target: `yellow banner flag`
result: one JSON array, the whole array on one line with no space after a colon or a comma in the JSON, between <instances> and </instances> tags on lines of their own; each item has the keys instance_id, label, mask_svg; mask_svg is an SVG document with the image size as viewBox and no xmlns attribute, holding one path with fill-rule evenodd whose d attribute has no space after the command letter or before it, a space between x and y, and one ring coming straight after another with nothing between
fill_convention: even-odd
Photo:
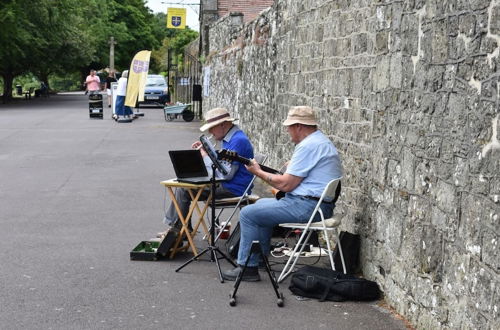
<instances>
[{"instance_id":1,"label":"yellow banner flag","mask_svg":"<svg viewBox=\"0 0 500 330\"><path fill-rule=\"evenodd\" d=\"M150 58L151 51L144 50L137 53L134 57L131 63L128 78L125 105L131 107L135 107L137 101L144 101L144 91L148 73Z\"/></svg>"},{"instance_id":2,"label":"yellow banner flag","mask_svg":"<svg viewBox=\"0 0 500 330\"><path fill-rule=\"evenodd\" d=\"M174 29L185 29L186 25L186 9L184 8L168 8L167 13L167 28Z\"/></svg>"}]
</instances>

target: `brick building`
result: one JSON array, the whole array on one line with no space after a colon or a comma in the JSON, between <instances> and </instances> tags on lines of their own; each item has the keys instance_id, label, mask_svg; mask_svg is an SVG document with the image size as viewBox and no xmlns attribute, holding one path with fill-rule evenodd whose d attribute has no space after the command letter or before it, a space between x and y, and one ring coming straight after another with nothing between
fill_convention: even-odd
<instances>
[{"instance_id":1,"label":"brick building","mask_svg":"<svg viewBox=\"0 0 500 330\"><path fill-rule=\"evenodd\" d=\"M202 11L200 15L200 31L202 38L202 47L204 48L199 51L207 56L209 47L208 43L209 37L209 25L224 17L231 15L234 17L235 24L238 25L248 22L254 19L265 9L270 7L274 4L274 0L202 0Z\"/></svg>"},{"instance_id":2,"label":"brick building","mask_svg":"<svg viewBox=\"0 0 500 330\"><path fill-rule=\"evenodd\" d=\"M262 10L267 8L271 6L274 2L274 0L217 0L217 13L219 17L224 17L228 15L232 12L238 12L243 14L243 19L245 23L250 21L257 17Z\"/></svg>"}]
</instances>

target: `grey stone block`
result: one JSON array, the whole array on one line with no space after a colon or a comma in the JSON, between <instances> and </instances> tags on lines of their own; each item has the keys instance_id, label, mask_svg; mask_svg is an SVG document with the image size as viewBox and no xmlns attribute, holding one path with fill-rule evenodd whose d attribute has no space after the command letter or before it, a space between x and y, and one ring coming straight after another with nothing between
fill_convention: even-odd
<instances>
[{"instance_id":1,"label":"grey stone block","mask_svg":"<svg viewBox=\"0 0 500 330\"><path fill-rule=\"evenodd\" d=\"M432 63L443 63L446 61L448 54L447 39L448 41L447 32L446 21L447 20L444 19L433 22L432 27Z\"/></svg>"},{"instance_id":2,"label":"grey stone block","mask_svg":"<svg viewBox=\"0 0 500 330\"><path fill-rule=\"evenodd\" d=\"M419 272L426 274L431 274L433 282L441 282L443 251L443 238L441 232L432 226L424 226L423 228L420 249ZM430 303L427 303L426 307L432 307ZM422 301L426 299L417 299L417 301ZM430 287L426 289L430 291Z\"/></svg>"},{"instance_id":3,"label":"grey stone block","mask_svg":"<svg viewBox=\"0 0 500 330\"><path fill-rule=\"evenodd\" d=\"M498 6L493 6L491 9L491 15L489 29L492 34L500 35L500 5L496 5Z\"/></svg>"},{"instance_id":4,"label":"grey stone block","mask_svg":"<svg viewBox=\"0 0 500 330\"><path fill-rule=\"evenodd\" d=\"M499 235L489 228L485 228L482 234L482 260L493 269L500 270L500 258L499 251Z\"/></svg>"},{"instance_id":5,"label":"grey stone block","mask_svg":"<svg viewBox=\"0 0 500 330\"><path fill-rule=\"evenodd\" d=\"M387 31L381 31L375 34L375 48L376 52L382 54L386 54L389 50L389 32Z\"/></svg>"},{"instance_id":6,"label":"grey stone block","mask_svg":"<svg viewBox=\"0 0 500 330\"><path fill-rule=\"evenodd\" d=\"M479 10L487 8L489 6L490 2L489 0L470 0L470 8L473 10Z\"/></svg>"},{"instance_id":7,"label":"grey stone block","mask_svg":"<svg viewBox=\"0 0 500 330\"><path fill-rule=\"evenodd\" d=\"M402 82L402 57L400 53L398 54L394 54L391 56L390 65L390 87L398 89L401 88Z\"/></svg>"}]
</instances>

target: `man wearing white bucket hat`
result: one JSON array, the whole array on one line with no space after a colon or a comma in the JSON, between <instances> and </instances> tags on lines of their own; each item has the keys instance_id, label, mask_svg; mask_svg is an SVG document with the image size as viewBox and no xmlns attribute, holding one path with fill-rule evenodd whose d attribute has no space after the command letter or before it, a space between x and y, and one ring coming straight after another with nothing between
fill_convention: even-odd
<instances>
[{"instance_id":1,"label":"man wearing white bucket hat","mask_svg":"<svg viewBox=\"0 0 500 330\"><path fill-rule=\"evenodd\" d=\"M254 158L253 147L245 133L234 123L235 119L231 117L227 109L223 108L214 108L207 112L205 119L205 124L199 129L203 132L208 131L218 141L222 141L222 148L234 151L239 155L246 158ZM216 198L223 198L241 196L252 179L253 175L239 162L233 160L229 173L225 176L223 182L217 186L216 193ZM188 192L183 189L176 189L175 196L183 214L187 216L191 199ZM180 226L179 217L172 202L167 211L164 219L164 223L171 226ZM190 146L194 149L199 149L204 159L207 168L211 166L211 161L203 147L200 141L196 141ZM208 198L210 191L209 187L201 194L201 200Z\"/></svg>"},{"instance_id":2,"label":"man wearing white bucket hat","mask_svg":"<svg viewBox=\"0 0 500 330\"><path fill-rule=\"evenodd\" d=\"M254 160L246 167L249 171L267 182L275 188L286 193L285 197L278 200L274 198L262 198L252 205L248 205L241 210L240 217L241 236L237 262L239 266L233 269L222 272L225 280L235 280L246 261L250 252L252 241L259 240L264 253L269 254L272 233L273 227L281 223L292 223L307 222L321 195L327 183L332 180L342 176L342 167L338 152L332 142L317 128L318 124L313 109L307 106L299 106L290 108L287 119L283 123L292 141L295 145L295 149L286 171L283 175L264 172ZM258 270L260 255L253 253L241 280L248 281L260 281ZM334 206L333 201L326 201L320 206L325 217L331 216Z\"/></svg>"}]
</instances>

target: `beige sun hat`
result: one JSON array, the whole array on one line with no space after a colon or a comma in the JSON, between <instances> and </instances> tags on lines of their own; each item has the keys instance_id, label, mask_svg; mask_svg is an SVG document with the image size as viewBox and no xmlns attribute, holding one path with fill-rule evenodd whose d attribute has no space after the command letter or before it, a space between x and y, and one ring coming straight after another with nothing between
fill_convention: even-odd
<instances>
[{"instance_id":1,"label":"beige sun hat","mask_svg":"<svg viewBox=\"0 0 500 330\"><path fill-rule=\"evenodd\" d=\"M318 125L314 111L311 107L307 106L295 106L289 110L287 118L283 123L284 126L288 126L299 123L305 125L317 126Z\"/></svg>"},{"instance_id":2,"label":"beige sun hat","mask_svg":"<svg viewBox=\"0 0 500 330\"><path fill-rule=\"evenodd\" d=\"M223 108L215 108L208 111L205 117L205 124L199 128L203 132L221 123L227 121L233 122L235 119L231 117L227 109Z\"/></svg>"}]
</instances>

